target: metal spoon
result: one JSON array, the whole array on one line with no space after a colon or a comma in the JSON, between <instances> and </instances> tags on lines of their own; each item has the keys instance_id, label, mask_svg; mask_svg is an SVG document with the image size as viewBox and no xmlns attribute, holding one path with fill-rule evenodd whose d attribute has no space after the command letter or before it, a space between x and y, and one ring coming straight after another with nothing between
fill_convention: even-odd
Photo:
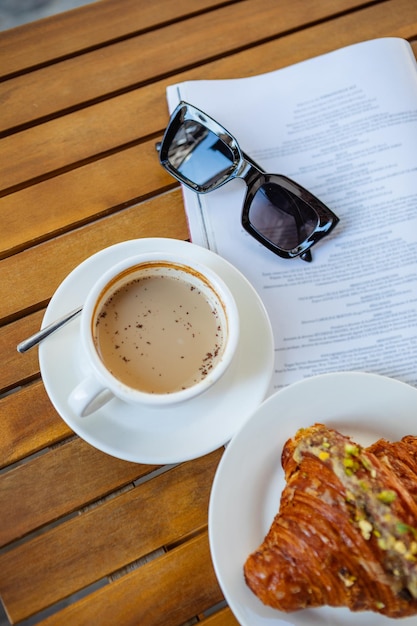
<instances>
[{"instance_id":1,"label":"metal spoon","mask_svg":"<svg viewBox=\"0 0 417 626\"><path fill-rule=\"evenodd\" d=\"M53 333L61 328L80 314L82 310L82 306L81 306L58 319L17 345L17 351L20 353L24 353L40 343L42 341Z\"/></svg>"}]
</instances>

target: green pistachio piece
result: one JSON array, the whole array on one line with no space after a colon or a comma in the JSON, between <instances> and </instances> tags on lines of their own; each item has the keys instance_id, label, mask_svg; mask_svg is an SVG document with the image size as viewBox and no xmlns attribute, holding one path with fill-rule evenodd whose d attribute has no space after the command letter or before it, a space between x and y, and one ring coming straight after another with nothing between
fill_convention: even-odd
<instances>
[{"instance_id":1,"label":"green pistachio piece","mask_svg":"<svg viewBox=\"0 0 417 626\"><path fill-rule=\"evenodd\" d=\"M383 490L378 494L377 495L377 499L385 504L390 504L396 499L397 495L395 491L391 490Z\"/></svg>"}]
</instances>

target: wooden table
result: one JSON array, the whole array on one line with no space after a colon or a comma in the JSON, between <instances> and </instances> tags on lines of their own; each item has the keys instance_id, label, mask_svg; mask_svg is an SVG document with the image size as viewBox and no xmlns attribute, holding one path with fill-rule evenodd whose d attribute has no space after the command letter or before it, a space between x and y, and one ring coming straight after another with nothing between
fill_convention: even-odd
<instances>
[{"instance_id":1,"label":"wooden table","mask_svg":"<svg viewBox=\"0 0 417 626\"><path fill-rule=\"evenodd\" d=\"M270 71L360 40L384 36L400 36L412 41L417 35L417 5L415 0L316 0L308 4L303 0L100 0L85 7L0 34L0 216L1 351L0 386L0 541L0 593L11 624L30 618L43 624L176 625L203 623L207 626L230 626L237 623L224 601L211 564L207 532L207 511L211 484L223 450L170 468L124 462L102 453L75 436L52 407L40 377L37 350L20 356L15 344L38 329L50 297L69 272L90 255L110 245L133 238L152 237L189 238L179 186L159 165L154 147L168 120L165 89L169 84L187 79L232 78Z\"/></svg>"}]
</instances>

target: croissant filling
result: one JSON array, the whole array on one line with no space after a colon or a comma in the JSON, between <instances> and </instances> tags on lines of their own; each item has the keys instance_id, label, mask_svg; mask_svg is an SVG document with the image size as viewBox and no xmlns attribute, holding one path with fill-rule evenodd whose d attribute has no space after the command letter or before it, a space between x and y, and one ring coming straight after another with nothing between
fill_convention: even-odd
<instances>
[{"instance_id":1,"label":"croissant filling","mask_svg":"<svg viewBox=\"0 0 417 626\"><path fill-rule=\"evenodd\" d=\"M282 456L286 485L281 496L280 508L262 545L247 558L244 568L245 582L264 604L286 612L318 606L348 607L352 611L374 611L390 617L401 617L417 614L417 437L408 436L394 443L381 439L366 449L342 434L321 424L316 424L309 428L301 429L284 446Z\"/></svg>"}]
</instances>

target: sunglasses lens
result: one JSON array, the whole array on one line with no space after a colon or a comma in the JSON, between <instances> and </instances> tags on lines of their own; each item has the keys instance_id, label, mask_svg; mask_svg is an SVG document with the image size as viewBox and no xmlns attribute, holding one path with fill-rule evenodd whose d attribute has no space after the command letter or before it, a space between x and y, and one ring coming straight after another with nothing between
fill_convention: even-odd
<instances>
[{"instance_id":1,"label":"sunglasses lens","mask_svg":"<svg viewBox=\"0 0 417 626\"><path fill-rule=\"evenodd\" d=\"M229 146L214 133L196 121L186 120L177 131L168 149L168 160L172 168L177 172L181 179L190 181L205 190L213 190L218 182L224 180L225 176L235 169L233 154Z\"/></svg>"},{"instance_id":2,"label":"sunglasses lens","mask_svg":"<svg viewBox=\"0 0 417 626\"><path fill-rule=\"evenodd\" d=\"M249 209L249 220L253 228L261 235L275 245L286 251L293 250L306 240L314 231L318 223L318 217L315 211L305 202L281 186L271 183L265 183L256 191Z\"/></svg>"}]
</instances>

